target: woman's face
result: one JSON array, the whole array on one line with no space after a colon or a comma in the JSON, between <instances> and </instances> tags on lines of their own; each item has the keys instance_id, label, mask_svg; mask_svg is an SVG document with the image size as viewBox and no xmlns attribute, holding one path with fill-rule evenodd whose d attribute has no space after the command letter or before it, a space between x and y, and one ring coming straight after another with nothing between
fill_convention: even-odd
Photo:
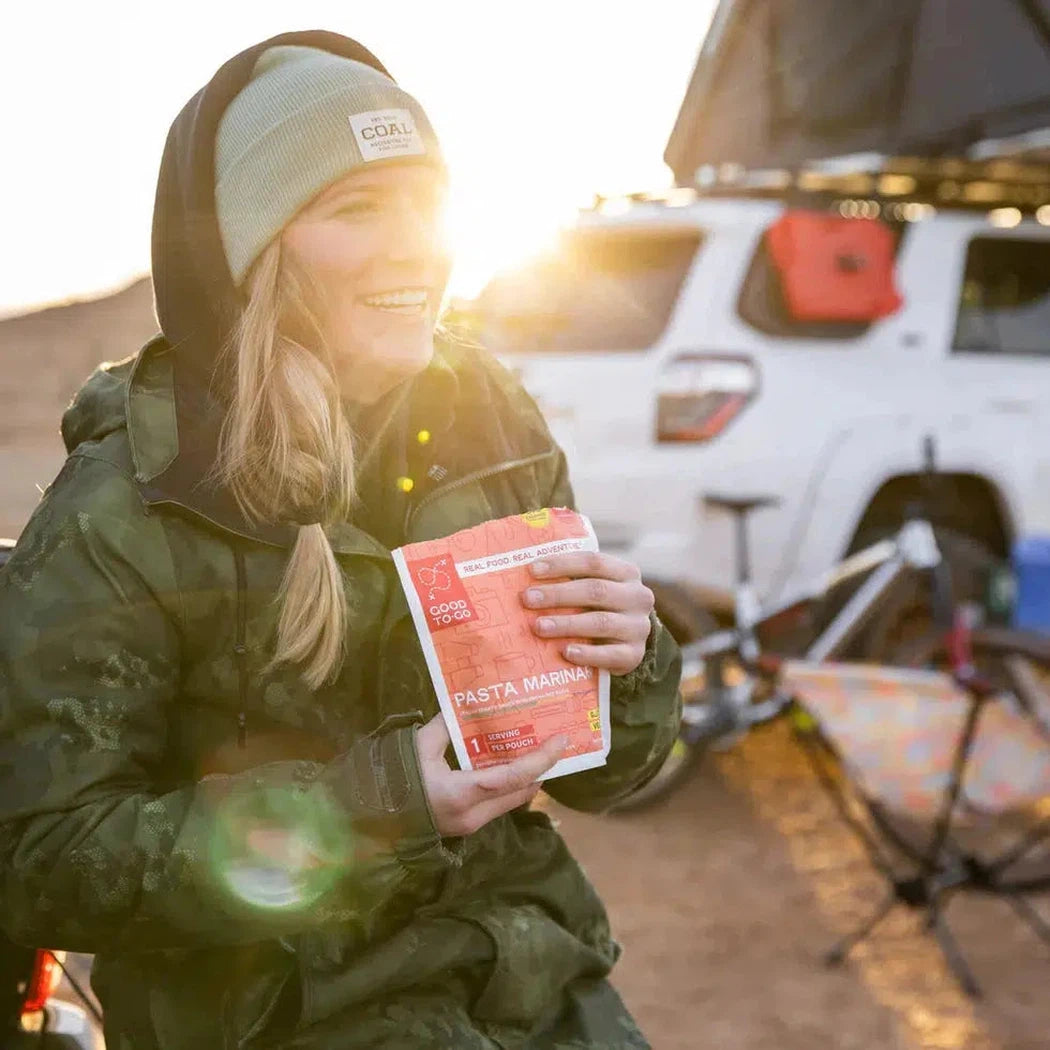
<instances>
[{"instance_id":1,"label":"woman's face","mask_svg":"<svg viewBox=\"0 0 1050 1050\"><path fill-rule=\"evenodd\" d=\"M425 368L432 357L433 333L451 264L442 232L444 178L427 164L402 162L358 170L325 189L296 216L283 232L283 246L308 275L309 304L331 351L342 397L369 404L403 380Z\"/></svg>"}]
</instances>

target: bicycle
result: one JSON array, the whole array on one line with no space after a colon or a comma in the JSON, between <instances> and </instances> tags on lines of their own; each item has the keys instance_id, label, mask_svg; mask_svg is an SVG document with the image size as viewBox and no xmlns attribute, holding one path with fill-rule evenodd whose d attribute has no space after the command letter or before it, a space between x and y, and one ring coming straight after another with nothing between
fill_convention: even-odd
<instances>
[{"instance_id":1,"label":"bicycle","mask_svg":"<svg viewBox=\"0 0 1050 1050\"><path fill-rule=\"evenodd\" d=\"M857 655L900 658L900 654L866 653L863 636L873 619L892 605L900 612L902 583L918 580L920 599L944 633L960 628L971 609L953 606L953 572L985 573L993 567L990 555L965 537L935 528L924 513L936 475L934 441L924 439L924 493L896 533L850 555L801 592L771 607L762 607L752 583L747 528L748 515L778 502L767 497L735 498L711 494L704 497L706 507L735 515L736 551L735 625L683 645L683 713L679 732L670 754L654 778L611 808L611 812L642 809L666 797L685 781L697 759L709 749L727 749L754 727L777 718L789 708L792 698L776 687L777 657L797 656L811 662ZM915 637L906 638L899 649L924 643L930 632L912 626ZM826 610L837 601L840 606L830 615ZM847 597L843 593L862 580Z\"/></svg>"},{"instance_id":2,"label":"bicycle","mask_svg":"<svg viewBox=\"0 0 1050 1050\"><path fill-rule=\"evenodd\" d=\"M922 913L925 927L935 935L949 968L966 994L977 998L981 990L947 923L944 913L951 899L963 890L1001 897L1042 942L1050 947L1050 925L1028 901L1029 894L1050 892L1050 810L1029 804L1023 832L977 845L961 834L974 816L988 818L994 810L972 809L967 780L984 710L998 709L997 743L1008 734L1037 754L1050 752L1050 638L1008 629L975 629L974 609L953 601L952 567L929 520L915 510L898 533L848 557L807 592L772 609L762 609L751 586L745 517L770 501L707 496L707 504L736 514L737 552L736 626L683 646L683 719L673 751L656 777L613 809L639 809L669 794L684 780L696 758L710 747L729 747L753 727L791 713L793 733L821 785L887 885L884 898L866 921L839 940L823 959L836 966L899 905ZM850 732L844 730L842 712L859 712L864 684L873 685L882 703L889 679L897 678L909 734L898 738L907 747L914 737L918 679L907 671L854 664L821 665L850 651L874 613L893 601L893 591L907 576L926 580L933 628L899 646L894 663L942 672L919 676L939 696L935 718L943 721L946 703L964 712L949 751L950 767L939 780L936 760L922 770L922 778L933 777L932 819L913 822L914 811L899 808L903 796L915 808L918 792L902 796L897 783L872 781L849 757ZM768 637L814 610L850 581L867 576L821 629L802 643L801 661L770 654ZM1001 768L995 775L995 803L1005 815L1026 796ZM925 495L934 474L933 441L925 440ZM831 682L832 703L818 700L820 675ZM863 715L862 732L871 731Z\"/></svg>"}]
</instances>

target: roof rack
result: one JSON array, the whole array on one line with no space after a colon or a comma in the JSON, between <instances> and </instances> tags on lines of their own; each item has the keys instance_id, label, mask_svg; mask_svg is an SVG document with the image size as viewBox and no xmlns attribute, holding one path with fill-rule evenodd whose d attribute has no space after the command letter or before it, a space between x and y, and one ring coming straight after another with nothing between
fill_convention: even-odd
<instances>
[{"instance_id":1,"label":"roof rack","mask_svg":"<svg viewBox=\"0 0 1050 1050\"><path fill-rule=\"evenodd\" d=\"M691 187L672 187L664 189L607 195L595 193L590 210L599 210L608 205L618 202L623 202L627 205L634 204L646 204L651 203L678 206L690 203L696 199L697 191Z\"/></svg>"},{"instance_id":2,"label":"roof rack","mask_svg":"<svg viewBox=\"0 0 1050 1050\"><path fill-rule=\"evenodd\" d=\"M920 218L937 208L989 211L1006 208L1037 214L1041 222L1050 223L1050 128L1007 139L985 140L972 145L965 156L890 156L877 153L857 153L814 161L796 169L749 169L737 164L707 165L696 171L695 186L650 193L633 193L620 198L596 196L591 211L622 212L634 204L651 203L675 206L710 197L788 198L829 205L852 201L864 207L858 214L878 214L905 220Z\"/></svg>"},{"instance_id":3,"label":"roof rack","mask_svg":"<svg viewBox=\"0 0 1050 1050\"><path fill-rule=\"evenodd\" d=\"M697 173L698 191L705 195L728 195L765 196L802 193L835 198L866 198L881 202L907 202L941 207L986 210L1009 207L1032 212L1050 203L1050 163L1034 161L1025 156L997 154L991 141L974 145L971 157L890 157L877 154L855 154L811 163L800 169L753 171L730 165L702 169Z\"/></svg>"},{"instance_id":4,"label":"roof rack","mask_svg":"<svg viewBox=\"0 0 1050 1050\"><path fill-rule=\"evenodd\" d=\"M968 151L968 156L973 160L998 159L1008 159L1023 160L1050 166L1050 128L1043 128L1004 138L982 140L973 144Z\"/></svg>"}]
</instances>

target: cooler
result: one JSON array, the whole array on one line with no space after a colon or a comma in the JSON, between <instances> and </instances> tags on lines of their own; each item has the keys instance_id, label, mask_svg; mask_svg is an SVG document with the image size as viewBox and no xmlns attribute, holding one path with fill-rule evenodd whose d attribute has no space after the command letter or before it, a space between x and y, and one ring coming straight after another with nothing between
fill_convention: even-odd
<instances>
[{"instance_id":1,"label":"cooler","mask_svg":"<svg viewBox=\"0 0 1050 1050\"><path fill-rule=\"evenodd\" d=\"M1013 567L1017 585L1013 622L1017 628L1050 633L1050 535L1025 537L1015 542L1012 554Z\"/></svg>"}]
</instances>

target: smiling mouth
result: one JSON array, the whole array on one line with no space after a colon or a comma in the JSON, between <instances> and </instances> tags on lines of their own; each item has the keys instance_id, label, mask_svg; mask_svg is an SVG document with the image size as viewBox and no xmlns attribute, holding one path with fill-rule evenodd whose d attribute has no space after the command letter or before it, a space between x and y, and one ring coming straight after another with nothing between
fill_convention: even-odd
<instances>
[{"instance_id":1,"label":"smiling mouth","mask_svg":"<svg viewBox=\"0 0 1050 1050\"><path fill-rule=\"evenodd\" d=\"M429 298L428 289L418 287L405 287L361 297L359 301L369 308L380 310L384 312L407 316L421 315L427 309Z\"/></svg>"}]
</instances>

